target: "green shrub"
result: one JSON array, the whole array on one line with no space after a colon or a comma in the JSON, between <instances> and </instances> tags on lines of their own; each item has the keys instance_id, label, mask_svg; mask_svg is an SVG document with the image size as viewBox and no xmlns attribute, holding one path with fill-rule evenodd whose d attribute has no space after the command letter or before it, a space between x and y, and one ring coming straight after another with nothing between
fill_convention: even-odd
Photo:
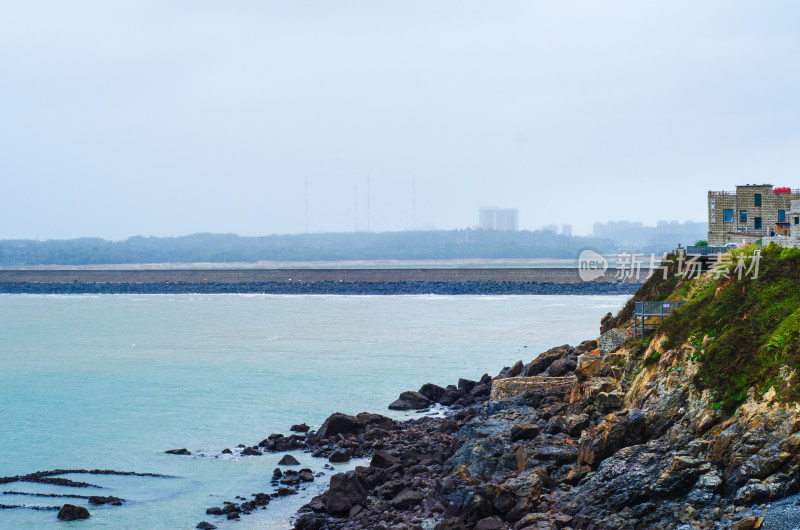
<instances>
[{"instance_id":1,"label":"green shrub","mask_svg":"<svg viewBox=\"0 0 800 530\"><path fill-rule=\"evenodd\" d=\"M725 411L730 412L745 400L749 389L754 386L761 396L776 385L783 385L782 379L776 377L781 366L786 365L800 373L800 251L770 245L762 250L758 279L748 277L712 280L706 276L692 289L684 305L664 320L660 330L668 337L664 348L673 348L685 343L694 335L694 350L689 359L699 363L695 384L702 389L711 389L714 399ZM786 402L800 402L800 380L796 380L780 393L780 399ZM735 263L739 256L747 256L747 265L751 265L753 246L736 249L733 253ZM713 337L701 354L699 337Z\"/></svg>"}]
</instances>

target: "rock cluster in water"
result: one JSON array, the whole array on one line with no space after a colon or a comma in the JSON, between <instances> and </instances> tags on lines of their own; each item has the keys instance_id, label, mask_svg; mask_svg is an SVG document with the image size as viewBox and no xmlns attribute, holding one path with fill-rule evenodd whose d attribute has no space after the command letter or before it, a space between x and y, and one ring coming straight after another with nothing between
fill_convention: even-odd
<instances>
[{"instance_id":1,"label":"rock cluster in water","mask_svg":"<svg viewBox=\"0 0 800 530\"><path fill-rule=\"evenodd\" d=\"M163 478L174 478L167 475L96 469L91 470L83 469L57 469L48 471L39 471L31 474L0 477L0 484L21 483L35 483L78 488L94 488L101 489L101 487L87 482L82 482L64 478L58 475L74 474L133 476ZM121 506L126 500L114 496L84 495L61 493L47 493L27 492L15 490L7 490L0 493L4 495L24 496L48 498L59 498L82 499L94 506L103 505ZM56 506L16 505L0 504L0 509L59 510L57 518L63 521L70 521L89 518L91 512L85 507L67 503L60 507Z\"/></svg>"}]
</instances>

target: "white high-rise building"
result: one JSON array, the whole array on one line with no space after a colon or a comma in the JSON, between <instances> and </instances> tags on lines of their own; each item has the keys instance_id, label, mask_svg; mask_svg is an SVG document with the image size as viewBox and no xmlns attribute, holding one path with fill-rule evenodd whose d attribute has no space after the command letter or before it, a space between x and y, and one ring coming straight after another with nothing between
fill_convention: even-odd
<instances>
[{"instance_id":1,"label":"white high-rise building","mask_svg":"<svg viewBox=\"0 0 800 530\"><path fill-rule=\"evenodd\" d=\"M479 228L484 229L507 231L518 231L518 209L514 208L481 207L479 211Z\"/></svg>"}]
</instances>

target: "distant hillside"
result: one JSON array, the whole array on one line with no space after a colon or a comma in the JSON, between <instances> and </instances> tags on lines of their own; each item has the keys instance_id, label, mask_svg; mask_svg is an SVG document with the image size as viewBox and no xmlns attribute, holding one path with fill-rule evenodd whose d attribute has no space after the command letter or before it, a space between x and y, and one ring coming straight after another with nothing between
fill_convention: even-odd
<instances>
[{"instance_id":1,"label":"distant hillside","mask_svg":"<svg viewBox=\"0 0 800 530\"><path fill-rule=\"evenodd\" d=\"M548 231L505 232L480 230L454 230L450 231L276 235L260 237L242 237L231 234L201 234L164 238L135 236L123 241L111 241L95 238L39 241L27 240L0 240L0 266L53 265L92 265L122 263L229 262L287 261L379 260L555 258L576 258L582 250L589 249L604 253L616 253L618 242L606 238L564 236ZM647 252L661 252L673 248L680 240L642 249Z\"/></svg>"}]
</instances>

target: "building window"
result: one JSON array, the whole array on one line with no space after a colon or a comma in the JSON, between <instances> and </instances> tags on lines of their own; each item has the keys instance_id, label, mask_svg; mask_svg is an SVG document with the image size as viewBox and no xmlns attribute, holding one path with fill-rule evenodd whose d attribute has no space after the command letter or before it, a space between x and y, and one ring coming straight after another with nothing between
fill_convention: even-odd
<instances>
[{"instance_id":1,"label":"building window","mask_svg":"<svg viewBox=\"0 0 800 530\"><path fill-rule=\"evenodd\" d=\"M760 217L754 217L754 227L757 231L758 230L762 228L762 218Z\"/></svg>"},{"instance_id":2,"label":"building window","mask_svg":"<svg viewBox=\"0 0 800 530\"><path fill-rule=\"evenodd\" d=\"M778 210L778 222L785 222L785 217L786 219L785 212L786 214L785 210L781 210Z\"/></svg>"},{"instance_id":3,"label":"building window","mask_svg":"<svg viewBox=\"0 0 800 530\"><path fill-rule=\"evenodd\" d=\"M724 209L723 212L723 222L728 223L734 222L733 221L733 209Z\"/></svg>"},{"instance_id":4,"label":"building window","mask_svg":"<svg viewBox=\"0 0 800 530\"><path fill-rule=\"evenodd\" d=\"M747 211L745 210L741 210L740 213L740 223L747 223Z\"/></svg>"},{"instance_id":5,"label":"building window","mask_svg":"<svg viewBox=\"0 0 800 530\"><path fill-rule=\"evenodd\" d=\"M762 205L762 194L758 193L754 194L754 206L757 207L761 207Z\"/></svg>"},{"instance_id":6,"label":"building window","mask_svg":"<svg viewBox=\"0 0 800 530\"><path fill-rule=\"evenodd\" d=\"M794 224L796 225L800 225L800 217L796 216L795 218L794 216Z\"/></svg>"}]
</instances>

